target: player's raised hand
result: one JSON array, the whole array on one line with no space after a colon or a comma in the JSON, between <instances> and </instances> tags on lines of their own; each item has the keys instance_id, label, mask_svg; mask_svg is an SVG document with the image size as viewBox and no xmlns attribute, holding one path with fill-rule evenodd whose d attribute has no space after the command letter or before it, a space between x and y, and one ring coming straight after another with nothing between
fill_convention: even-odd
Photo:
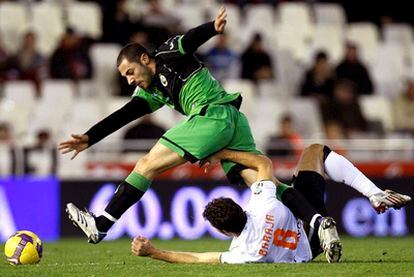
<instances>
[{"instance_id":1,"label":"player's raised hand","mask_svg":"<svg viewBox=\"0 0 414 277\"><path fill-rule=\"evenodd\" d=\"M224 32L225 27L227 20L226 22L227 15L225 7L221 7L219 10L218 14L214 22L214 25L216 32L220 34Z\"/></svg>"},{"instance_id":2,"label":"player's raised hand","mask_svg":"<svg viewBox=\"0 0 414 277\"><path fill-rule=\"evenodd\" d=\"M131 251L134 255L139 256L148 256L152 254L152 251L154 248L151 243L148 239L142 236L139 236L134 238L131 244Z\"/></svg>"},{"instance_id":3,"label":"player's raised hand","mask_svg":"<svg viewBox=\"0 0 414 277\"><path fill-rule=\"evenodd\" d=\"M62 142L59 144L58 148L61 152L61 154L65 154L74 151L74 153L71 158L72 161L81 151L82 151L88 148L89 144L89 138L87 135L83 134L72 134L72 139Z\"/></svg>"}]
</instances>

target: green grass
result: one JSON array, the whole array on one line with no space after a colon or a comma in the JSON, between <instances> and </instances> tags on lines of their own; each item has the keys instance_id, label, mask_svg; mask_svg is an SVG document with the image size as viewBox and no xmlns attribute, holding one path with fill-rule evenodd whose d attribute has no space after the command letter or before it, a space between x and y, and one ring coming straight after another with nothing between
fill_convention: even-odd
<instances>
[{"instance_id":1,"label":"green grass","mask_svg":"<svg viewBox=\"0 0 414 277\"><path fill-rule=\"evenodd\" d=\"M378 276L382 275L397 276L414 276L414 237L405 237L401 238L367 238L363 239L343 238L344 252L342 263L336 264L327 264L321 255L314 262L305 264L258 264L236 265L188 265L170 264L145 258L132 256L129 251L130 241L125 239L112 242L104 242L98 245L91 245L80 239L67 239L54 243L46 243L44 251L44 256L41 262L35 265L13 267L4 262L0 263L0 276L120 276L227 276L277 276L281 275L316 276L348 276L363 275ZM153 240L154 244L159 247L173 250L190 251L225 251L228 246L229 242L210 239L203 239L195 241L187 241L175 240L167 241Z\"/></svg>"}]
</instances>

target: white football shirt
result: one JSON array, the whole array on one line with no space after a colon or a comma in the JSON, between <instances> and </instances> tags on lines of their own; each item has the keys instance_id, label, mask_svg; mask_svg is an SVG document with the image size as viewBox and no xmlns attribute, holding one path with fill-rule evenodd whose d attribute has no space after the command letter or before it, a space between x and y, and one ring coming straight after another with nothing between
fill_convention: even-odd
<instances>
[{"instance_id":1,"label":"white football shirt","mask_svg":"<svg viewBox=\"0 0 414 277\"><path fill-rule=\"evenodd\" d=\"M267 263L283 263L306 262L312 260L312 255L310 246L300 220L297 220L290 210L279 201L276 197L276 187L272 181L261 181L253 184L250 188L252 192L249 203L246 208L247 222L241 234L237 237L233 238L229 251L222 253L220 258L221 262L230 264L239 263L262 262Z\"/></svg>"}]
</instances>

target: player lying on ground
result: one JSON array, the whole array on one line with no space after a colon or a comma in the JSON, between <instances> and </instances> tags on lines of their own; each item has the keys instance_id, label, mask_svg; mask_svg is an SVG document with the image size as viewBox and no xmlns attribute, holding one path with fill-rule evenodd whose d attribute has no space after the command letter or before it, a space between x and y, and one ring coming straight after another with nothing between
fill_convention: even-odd
<instances>
[{"instance_id":1,"label":"player lying on ground","mask_svg":"<svg viewBox=\"0 0 414 277\"><path fill-rule=\"evenodd\" d=\"M119 186L102 215L96 217L86 211L82 211L70 202L67 206L68 217L87 235L90 242L98 243L105 237L106 233L128 208L139 201L151 184L154 177L169 169L189 161L194 162L201 160L225 148L260 154L257 149L246 117L238 109L241 103L240 93L230 94L226 92L218 81L211 76L209 72L193 55L197 48L212 37L224 31L227 16L225 9L221 7L215 20L192 29L182 36L177 36L169 39L151 54L139 44L128 44L120 52L117 62L119 72L127 79L129 84L137 86L131 100L124 106L93 126L84 134L71 135L73 139L60 143L59 148L63 154L73 152L72 159L83 151L130 122L146 114L151 113L166 105L180 112L188 118L165 133L147 154L137 162L131 174ZM299 192L293 189L283 190L282 202L299 218L309 223L316 213ZM232 183L241 183L252 184L256 179L257 172L229 161L223 161L221 165Z\"/></svg>"},{"instance_id":2,"label":"player lying on ground","mask_svg":"<svg viewBox=\"0 0 414 277\"><path fill-rule=\"evenodd\" d=\"M216 228L222 233L233 238L229 251L221 253L217 252L202 253L169 251L155 248L149 240L141 236L134 239L131 245L131 252L138 256L148 256L152 258L175 263L233 263L266 262L272 263L285 262L308 262L322 252L321 243L315 231L302 227L301 221L297 220L289 210L276 197L280 192L271 181L272 175L272 163L265 157L227 150L223 150L208 159L208 165L214 164L223 159L229 159L248 167L255 168L258 172L258 181L251 186L252 193L250 201L245 211L237 204L229 198L219 198L212 201L206 206L203 216ZM378 188L346 159L325 146L315 144L306 148L296 169L292 183L322 215L328 214L324 203L325 181L323 177L325 174L335 181L339 181L351 186L367 196L375 210L382 212L389 208L399 208L407 204L412 198L390 191L383 191ZM318 231L327 230L325 241L329 241L333 249L325 252L329 262L339 261L341 254L341 247L333 219L326 216Z\"/></svg>"}]
</instances>

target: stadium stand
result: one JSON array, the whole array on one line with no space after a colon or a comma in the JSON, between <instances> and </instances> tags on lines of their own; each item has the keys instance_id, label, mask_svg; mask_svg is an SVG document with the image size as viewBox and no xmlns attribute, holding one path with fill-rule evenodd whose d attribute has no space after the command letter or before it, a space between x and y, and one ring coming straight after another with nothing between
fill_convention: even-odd
<instances>
[{"instance_id":1,"label":"stadium stand","mask_svg":"<svg viewBox=\"0 0 414 277\"><path fill-rule=\"evenodd\" d=\"M242 109L248 117L259 147L263 146L269 135L277 132L277 121L284 112L290 111L297 125L297 129L305 139L323 139L325 136L318 103L315 99L298 98L299 86L316 53L321 50L326 51L334 68L343 57L345 44L349 41L357 44L374 82L375 94L360 97L359 101L365 116L370 120L381 122L385 132L382 137L397 139L401 138L395 129L392 107L394 99L399 98L408 78L414 77L414 37L412 24L397 20L383 25L375 24L367 18L360 22L348 22L349 15L341 5L334 3L317 2L310 4L303 2L281 2L276 5L248 3L242 7L225 2L228 15L227 31L230 48L239 55L243 53L252 36L258 31L262 34L265 48L272 58L274 79L255 83L250 81L231 78L223 81L224 87L231 92L242 91L244 100ZM96 121L123 105L129 98L119 97L119 83L115 62L121 46L114 41L101 42L105 32L102 27L103 11L99 2L83 1L66 1L62 6L56 1L19 1L15 2L1 1L0 6L0 45L7 51L3 68L0 60L0 70L5 70L5 80L0 80L0 120L11 123L19 144L31 141L36 131L46 126L50 129L55 139L66 137L70 133L85 130ZM13 68L7 68L20 42L23 34L32 29L37 36L38 47L47 59L56 48L67 27L75 28L76 32L92 42L89 52L93 67L93 78L79 81L71 80L51 80L46 72L42 75L40 85L24 80L19 80ZM212 19L222 3L214 0L204 1L182 0L160 0L160 5L167 12L179 18L181 22L181 32L196 25ZM132 25L138 32L148 32L142 18L149 5L145 0L127 0L126 5ZM166 107L153 115L156 123L168 129L184 118ZM125 127L119 132L112 135L107 139L116 144L121 140ZM200 59L214 44L213 40L200 48ZM372 134L358 134L358 138L371 138ZM71 172L69 167L63 166L62 172ZM369 158L369 154L363 153L362 158ZM85 157L80 163L84 163L89 159Z\"/></svg>"}]
</instances>

